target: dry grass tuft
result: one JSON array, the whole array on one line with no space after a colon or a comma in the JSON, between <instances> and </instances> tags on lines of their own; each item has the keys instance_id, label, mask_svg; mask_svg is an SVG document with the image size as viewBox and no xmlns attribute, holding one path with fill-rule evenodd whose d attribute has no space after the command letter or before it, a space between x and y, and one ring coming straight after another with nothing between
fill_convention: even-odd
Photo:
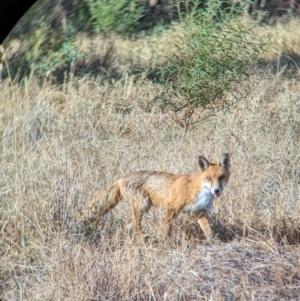
<instances>
[{"instance_id":1,"label":"dry grass tuft","mask_svg":"<svg viewBox=\"0 0 300 301\"><path fill-rule=\"evenodd\" d=\"M187 133L174 125L153 101L161 91L161 87L148 80L125 76L115 84L86 78L68 80L59 88L46 83L41 87L32 79L25 84L10 85L8 81L2 82L0 92L1 156L0 177L0 299L5 300L280 300L295 300L299 299L300 273L299 243L300 239L300 203L299 199L300 165L299 149L300 129L300 90L297 78L284 79L279 76L268 75L245 101L240 102L232 113L221 114ZM214 246L205 246L203 235L191 217L182 213L177 219L170 240L160 241L164 213L162 209L152 208L142 222L144 237L135 243L127 232L122 229L128 218L128 208L124 202L103 218L103 225L97 228L77 220L74 214L83 207L95 191L123 175L136 170L160 170L178 173L187 173L195 171L197 155L202 154L214 162L223 152L229 152L232 158L232 176L228 186L213 210L211 218L214 232L218 238Z\"/></svg>"}]
</instances>

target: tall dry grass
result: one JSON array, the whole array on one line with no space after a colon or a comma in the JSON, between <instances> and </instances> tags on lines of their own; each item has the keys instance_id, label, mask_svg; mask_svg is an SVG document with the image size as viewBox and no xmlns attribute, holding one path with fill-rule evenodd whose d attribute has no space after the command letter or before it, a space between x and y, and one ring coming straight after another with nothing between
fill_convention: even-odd
<instances>
[{"instance_id":1,"label":"tall dry grass","mask_svg":"<svg viewBox=\"0 0 300 301\"><path fill-rule=\"evenodd\" d=\"M5 300L299 300L300 284L300 258L299 254L300 228L300 202L299 198L300 166L299 156L300 118L299 77L286 79L278 75L265 74L256 90L230 113L220 114L185 134L154 101L163 88L145 79L126 76L114 84L99 80L69 78L59 88L46 81L41 87L33 78L23 83L2 82L0 92L0 130L1 134L0 197L0 299ZM164 214L162 209L152 208L142 221L143 236L136 243L122 227L129 217L129 211L125 203L121 203L103 219L103 225L99 228L76 219L76 212L81 210L95 191L118 178L135 170L160 170L178 173L190 173L197 169L197 157L200 153L213 162L224 152L230 152L232 164L232 175L228 186L212 211L211 221L216 239L214 246L206 246L203 235L191 216L182 213L177 219L171 237L166 241L160 240Z\"/></svg>"}]
</instances>

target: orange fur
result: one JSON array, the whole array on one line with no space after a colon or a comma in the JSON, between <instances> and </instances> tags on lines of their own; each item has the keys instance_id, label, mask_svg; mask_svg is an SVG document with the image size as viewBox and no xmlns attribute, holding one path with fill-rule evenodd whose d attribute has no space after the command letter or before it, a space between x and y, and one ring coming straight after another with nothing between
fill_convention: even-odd
<instances>
[{"instance_id":1,"label":"orange fur","mask_svg":"<svg viewBox=\"0 0 300 301\"><path fill-rule=\"evenodd\" d=\"M208 162L204 157L200 156L198 163L200 170L193 174L175 174L163 172L151 171L143 171L135 172L121 178L111 185L104 189L97 192L86 207L85 212L89 216L91 212L98 219L117 204L122 197L127 201L131 209L131 224L135 231L140 231L140 222L143 214L149 210L152 205L159 206L163 206L166 210L166 223L165 234L169 234L169 226L174 217L181 211L194 211L199 212L199 217L198 221L207 239L211 238L211 229L208 220L208 215L212 208L214 199L219 196L228 182L230 175L229 169L230 165L228 154L224 154L219 163L215 164Z\"/></svg>"}]
</instances>

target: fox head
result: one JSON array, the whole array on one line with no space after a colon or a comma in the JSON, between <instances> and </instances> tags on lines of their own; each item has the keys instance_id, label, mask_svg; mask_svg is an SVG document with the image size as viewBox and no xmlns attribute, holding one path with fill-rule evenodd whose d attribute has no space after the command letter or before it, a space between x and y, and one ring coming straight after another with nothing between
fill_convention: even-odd
<instances>
[{"instance_id":1,"label":"fox head","mask_svg":"<svg viewBox=\"0 0 300 301\"><path fill-rule=\"evenodd\" d=\"M229 167L230 169L230 161L229 154L225 153L222 157L218 164L210 163L207 159L202 156L199 156L198 163L199 167L202 172L201 174L202 178L202 188L208 188L214 197L219 197L227 184L229 180L230 174Z\"/></svg>"}]
</instances>

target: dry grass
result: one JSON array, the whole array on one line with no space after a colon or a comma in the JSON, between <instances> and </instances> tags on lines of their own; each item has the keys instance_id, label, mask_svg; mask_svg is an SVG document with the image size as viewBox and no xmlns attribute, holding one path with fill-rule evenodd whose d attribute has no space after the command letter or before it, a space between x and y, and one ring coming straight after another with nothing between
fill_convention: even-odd
<instances>
[{"instance_id":1,"label":"dry grass","mask_svg":"<svg viewBox=\"0 0 300 301\"><path fill-rule=\"evenodd\" d=\"M300 158L299 154L300 126L300 90L297 78L287 79L269 75L246 100L239 103L232 113L220 114L185 135L152 101L161 93L161 87L147 80L125 76L113 85L103 81L93 81L87 78L67 80L61 87L56 87L47 82L41 87L32 79L25 83L11 86L7 80L1 84L0 99L1 164L0 169L0 299L5 300L298 300L300 290L300 257L299 252L300 230ZM232 178L221 199L217 201L211 217L214 232L218 238L213 246L206 246L202 233L189 215L181 214L178 218L171 237L166 241L160 240L164 213L162 209L152 208L142 222L144 237L135 243L121 227L128 220L128 208L123 202L103 219L103 226L97 229L76 219L74 214L83 207L95 191L123 175L136 170L162 170L177 173L189 173L196 169L197 155L202 154L214 162L223 152L229 152L232 158Z\"/></svg>"},{"instance_id":2,"label":"dry grass","mask_svg":"<svg viewBox=\"0 0 300 301\"><path fill-rule=\"evenodd\" d=\"M112 35L108 37L96 36L91 38L85 36L79 35L77 39L77 44L83 53L85 53L85 65L89 71L94 69L108 72L121 74L128 73L133 73L138 70L155 69L158 57L160 59L170 57L170 53L173 51L177 52L182 45L183 29L179 24L174 23L169 30L162 31L161 33L148 36L138 37L130 41L121 39L120 37ZM252 29L255 36L269 36L273 47L269 47L263 58L268 63L273 65L275 72L285 69L293 70L294 69L299 70L300 66L300 20L296 18L284 23L277 22L274 27L263 27L253 23L251 19L243 15L242 22L249 25ZM105 61L99 59L99 57L107 59Z\"/></svg>"}]
</instances>

